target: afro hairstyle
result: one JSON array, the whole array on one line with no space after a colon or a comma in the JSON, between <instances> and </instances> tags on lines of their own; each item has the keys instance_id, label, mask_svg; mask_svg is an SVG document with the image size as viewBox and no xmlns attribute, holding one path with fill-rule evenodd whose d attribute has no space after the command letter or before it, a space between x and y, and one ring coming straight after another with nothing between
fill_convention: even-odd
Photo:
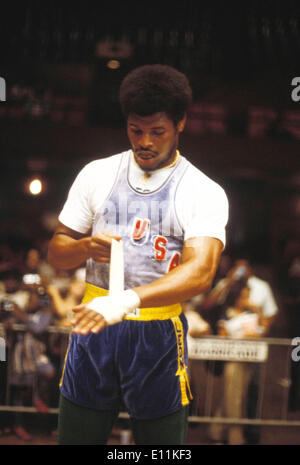
<instances>
[{"instance_id":1,"label":"afro hairstyle","mask_svg":"<svg viewBox=\"0 0 300 465\"><path fill-rule=\"evenodd\" d=\"M186 76L171 66L158 64L146 65L137 68L132 71L123 79L120 89L120 101L122 112L127 120L129 114L135 114L141 116L148 116L160 112L165 112L175 125L184 117L192 100L192 91L188 80Z\"/></svg>"}]
</instances>

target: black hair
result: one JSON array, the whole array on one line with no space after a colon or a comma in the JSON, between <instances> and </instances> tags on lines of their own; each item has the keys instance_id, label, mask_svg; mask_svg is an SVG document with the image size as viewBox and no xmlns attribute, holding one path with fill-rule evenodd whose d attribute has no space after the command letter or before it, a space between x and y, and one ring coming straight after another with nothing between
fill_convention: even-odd
<instances>
[{"instance_id":1,"label":"black hair","mask_svg":"<svg viewBox=\"0 0 300 465\"><path fill-rule=\"evenodd\" d=\"M241 278L233 283L230 288L224 303L224 306L227 307L234 306L237 300L240 296L243 290L247 285L247 279L245 278Z\"/></svg>"},{"instance_id":2,"label":"black hair","mask_svg":"<svg viewBox=\"0 0 300 465\"><path fill-rule=\"evenodd\" d=\"M122 82L120 89L120 102L123 113L126 119L130 113L142 116L148 116L160 112L165 112L175 125L184 117L192 100L192 91L187 77L182 73L170 66L166 65L155 64L153 65L146 65L136 68L127 75Z\"/></svg>"}]
</instances>

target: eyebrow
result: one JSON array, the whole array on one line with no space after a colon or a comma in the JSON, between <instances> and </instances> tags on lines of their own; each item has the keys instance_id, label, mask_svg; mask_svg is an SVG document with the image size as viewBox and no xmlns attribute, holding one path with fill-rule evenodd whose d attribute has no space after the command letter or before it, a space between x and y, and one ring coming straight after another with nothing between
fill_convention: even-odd
<instances>
[{"instance_id":1,"label":"eyebrow","mask_svg":"<svg viewBox=\"0 0 300 465\"><path fill-rule=\"evenodd\" d=\"M154 126L149 129L165 129L163 130L167 129L163 126ZM130 127L131 126L137 128L139 128L139 126L133 123L128 123Z\"/></svg>"}]
</instances>

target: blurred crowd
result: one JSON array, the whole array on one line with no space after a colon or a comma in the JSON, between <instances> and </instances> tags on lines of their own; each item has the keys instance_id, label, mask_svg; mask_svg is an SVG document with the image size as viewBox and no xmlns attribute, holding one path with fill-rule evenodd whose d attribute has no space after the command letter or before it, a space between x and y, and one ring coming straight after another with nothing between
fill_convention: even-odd
<instances>
[{"instance_id":1,"label":"blurred crowd","mask_svg":"<svg viewBox=\"0 0 300 465\"><path fill-rule=\"evenodd\" d=\"M262 338L268 336L279 310L272 288L267 281L257 276L248 260L244 259L232 260L228 255L223 255L212 289L207 294L198 296L184 305L185 313L189 323L189 333L191 337L200 337L204 335L226 336L235 339ZM240 418L250 417L255 419L257 410L259 385L259 364L242 361L229 361L223 362L215 362L212 375L217 377L221 375L223 380L222 395L213 414L217 417ZM225 425L220 423L211 423L209 430L210 439L222 444L237 445L259 443L259 427L244 428L238 424ZM203 375L198 365L191 364L190 371L192 386L196 392L200 391L199 381Z\"/></svg>"},{"instance_id":2,"label":"blurred crowd","mask_svg":"<svg viewBox=\"0 0 300 465\"><path fill-rule=\"evenodd\" d=\"M189 322L190 336L198 337L204 334L210 334L233 337L262 337L267 335L279 310L271 285L265 280L257 276L248 260L240 259L232 260L228 255L222 255L220 263L212 289L208 293L197 296L184 304L185 314Z\"/></svg>"},{"instance_id":3,"label":"blurred crowd","mask_svg":"<svg viewBox=\"0 0 300 465\"><path fill-rule=\"evenodd\" d=\"M184 304L184 311L189 323L189 337L217 336L254 341L259 338L292 338L300 336L300 241L296 238L288 238L284 245L278 274L273 270L262 267L243 258L233 258L225 254L222 256L212 288L207 294L198 296ZM206 370L193 363L190 368L191 383L195 392L201 392L199 381L209 371L215 382L218 377L222 384L221 395L212 413L214 417L243 418L256 419L258 414L262 363L228 361L215 361L213 365L206 363ZM212 422L209 426L208 436L212 441L222 444L258 444L260 439L260 426L253 424L248 425ZM291 358L290 365L287 369L287 379L289 383L288 406L289 411L300 410L300 365Z\"/></svg>"},{"instance_id":4,"label":"blurred crowd","mask_svg":"<svg viewBox=\"0 0 300 465\"><path fill-rule=\"evenodd\" d=\"M0 364L1 375L0 390L0 405L8 404L15 407L34 406L40 413L47 413L50 408L58 408L59 382L62 371L64 358L68 342L68 330L71 326L72 308L80 303L85 291L85 270L80 268L70 272L55 270L47 263L40 250L34 247L25 252L23 261L9 250L2 247L2 260L0 266L0 335L5 341L5 359L10 363ZM24 414L16 409L13 413L0 413L0 434L12 432L24 440L29 440L30 436L24 425ZM55 419L52 426L55 433Z\"/></svg>"},{"instance_id":5,"label":"blurred crowd","mask_svg":"<svg viewBox=\"0 0 300 465\"><path fill-rule=\"evenodd\" d=\"M72 308L80 303L85 291L85 268L68 271L59 271L50 266L46 259L46 247L35 247L16 253L7 245L0 245L0 335L5 341L6 359L10 363L0 363L0 405L33 406L40 412L44 413L58 406L59 384L68 343L68 334L72 325ZM285 299L278 300L278 292L266 277L262 277L248 260L241 258L235 259L223 253L211 291L182 304L189 326L189 337L198 338L209 335L236 338L263 338L272 335L272 329L282 314L281 307ZM226 362L222 364L215 363L214 376L222 374L224 381L223 396L215 414L217 416L242 417L242 410L247 396L248 417L256 409L258 385L258 372L254 364ZM30 439L30 434L26 431L22 409L16 409L12 412L0 411L0 434L10 431L23 439ZM294 256L289 265L291 292L286 292L286 302L298 309L300 282L299 259ZM229 444L244 444L244 437L240 425L232 425L225 428L221 425L214 425L209 432L215 440L226 437ZM197 390L200 375L192 366L190 372L192 386ZM55 433L55 415L51 415L53 419L50 429ZM295 367L295 382L298 383L299 369ZM277 332L276 336L285 337L291 335Z\"/></svg>"}]
</instances>

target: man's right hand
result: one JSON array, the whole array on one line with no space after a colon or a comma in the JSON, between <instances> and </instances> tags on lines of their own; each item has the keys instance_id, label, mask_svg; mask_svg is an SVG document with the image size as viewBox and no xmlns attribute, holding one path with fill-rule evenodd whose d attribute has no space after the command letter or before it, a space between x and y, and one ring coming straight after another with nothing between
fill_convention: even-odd
<instances>
[{"instance_id":1,"label":"man's right hand","mask_svg":"<svg viewBox=\"0 0 300 465\"><path fill-rule=\"evenodd\" d=\"M102 231L101 233L97 233L89 238L91 239L88 244L88 252L91 258L97 262L103 263L107 263L110 261L111 245L112 239L119 241L123 237L114 235L107 231Z\"/></svg>"}]
</instances>

